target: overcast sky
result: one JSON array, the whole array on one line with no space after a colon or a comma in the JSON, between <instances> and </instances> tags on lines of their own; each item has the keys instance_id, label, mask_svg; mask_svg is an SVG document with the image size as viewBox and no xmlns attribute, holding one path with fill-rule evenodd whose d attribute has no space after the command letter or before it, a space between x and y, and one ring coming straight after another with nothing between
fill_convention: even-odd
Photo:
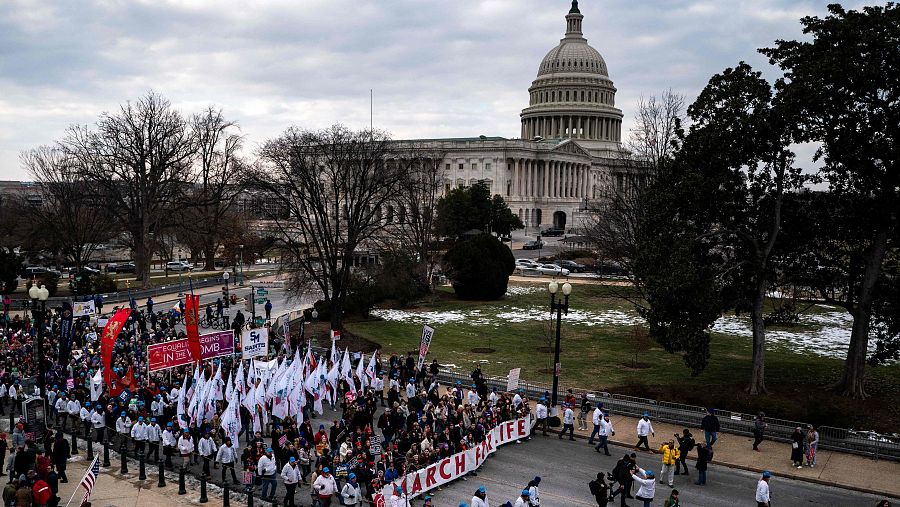
<instances>
[{"instance_id":1,"label":"overcast sky","mask_svg":"<svg viewBox=\"0 0 900 507\"><path fill-rule=\"evenodd\" d=\"M569 0L286 0L282 1L188 0L0 0L0 179L28 179L18 160L21 151L60 138L68 125L95 122L99 114L152 89L162 93L187 114L214 103L242 127L250 154L261 141L293 125L316 129L340 122L357 129L369 127L369 90L374 88L374 124L398 138L418 138L489 135L516 137L519 133L519 111L528 104L527 90L543 57L562 38ZM798 0L694 1L582 0L583 28L589 43L604 55L628 129L638 98L672 88L692 100L713 74L743 59L775 78L777 74L755 50L780 38L802 38L798 19L805 15L824 15L827 1Z\"/></svg>"}]
</instances>

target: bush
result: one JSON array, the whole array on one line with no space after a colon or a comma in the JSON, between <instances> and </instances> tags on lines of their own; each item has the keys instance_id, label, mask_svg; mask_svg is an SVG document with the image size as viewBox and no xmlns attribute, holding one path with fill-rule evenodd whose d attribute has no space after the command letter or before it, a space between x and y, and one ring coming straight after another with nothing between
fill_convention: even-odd
<instances>
[{"instance_id":1,"label":"bush","mask_svg":"<svg viewBox=\"0 0 900 507\"><path fill-rule=\"evenodd\" d=\"M0 247L0 294L10 294L16 290L18 282L17 277L24 267L20 257L13 252Z\"/></svg>"},{"instance_id":2,"label":"bush","mask_svg":"<svg viewBox=\"0 0 900 507\"><path fill-rule=\"evenodd\" d=\"M90 277L90 280L92 285L93 293L107 293L116 292L118 289L115 279L107 274L95 274Z\"/></svg>"},{"instance_id":3,"label":"bush","mask_svg":"<svg viewBox=\"0 0 900 507\"><path fill-rule=\"evenodd\" d=\"M445 272L450 279L457 296L465 300L499 300L506 292L509 277L515 269L515 259L510 249L496 238L489 234L482 234L458 242L449 249L444 258Z\"/></svg>"}]
</instances>

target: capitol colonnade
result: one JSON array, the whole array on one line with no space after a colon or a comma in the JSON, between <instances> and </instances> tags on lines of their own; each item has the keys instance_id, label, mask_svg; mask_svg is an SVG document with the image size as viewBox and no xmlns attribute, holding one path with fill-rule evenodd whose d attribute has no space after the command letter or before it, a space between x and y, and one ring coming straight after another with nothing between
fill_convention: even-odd
<instances>
[{"instance_id":1,"label":"capitol colonnade","mask_svg":"<svg viewBox=\"0 0 900 507\"><path fill-rule=\"evenodd\" d=\"M512 158L507 160L507 166L510 170L512 179L511 194L512 199L538 198L561 199L579 199L592 198L591 167L590 163L583 163L552 160L540 160L529 158Z\"/></svg>"}]
</instances>

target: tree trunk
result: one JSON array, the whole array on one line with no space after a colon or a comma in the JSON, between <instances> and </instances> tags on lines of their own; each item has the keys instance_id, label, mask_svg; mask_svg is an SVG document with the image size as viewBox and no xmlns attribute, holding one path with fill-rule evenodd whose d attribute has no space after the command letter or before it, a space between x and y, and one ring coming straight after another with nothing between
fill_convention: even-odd
<instances>
[{"instance_id":1,"label":"tree trunk","mask_svg":"<svg viewBox=\"0 0 900 507\"><path fill-rule=\"evenodd\" d=\"M205 242L204 249L205 264L204 267L205 270L210 271L215 270L214 258L215 256L215 246L211 240Z\"/></svg>"},{"instance_id":2,"label":"tree trunk","mask_svg":"<svg viewBox=\"0 0 900 507\"><path fill-rule=\"evenodd\" d=\"M851 313L854 319L848 352L842 377L832 388L845 396L861 399L866 398L865 387L865 363L868 350L869 331L875 286L880 275L885 254L888 235L888 231L882 228L877 234L866 256L865 272L857 294L857 303Z\"/></svg>"},{"instance_id":3,"label":"tree trunk","mask_svg":"<svg viewBox=\"0 0 900 507\"><path fill-rule=\"evenodd\" d=\"M764 322L765 278L761 276L762 279L758 281L752 303L751 315L752 331L752 364L750 380L748 391L750 395L768 394L765 382L765 326Z\"/></svg>"}]
</instances>

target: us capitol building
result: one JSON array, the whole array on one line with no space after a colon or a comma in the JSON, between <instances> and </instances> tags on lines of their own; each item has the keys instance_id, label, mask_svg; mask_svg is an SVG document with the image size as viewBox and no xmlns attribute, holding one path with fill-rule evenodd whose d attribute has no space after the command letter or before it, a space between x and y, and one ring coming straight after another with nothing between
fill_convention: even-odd
<instances>
[{"instance_id":1,"label":"us capitol building","mask_svg":"<svg viewBox=\"0 0 900 507\"><path fill-rule=\"evenodd\" d=\"M565 17L566 31L559 44L550 50L540 63L536 77L529 89L529 104L521 113L521 139L491 137L409 140L443 154L444 193L455 187L467 186L483 180L490 186L492 194L500 194L528 228L554 226L572 232L581 227L583 214L592 200L602 199L612 191L624 191L644 176L623 164L621 141L623 113L615 105L616 91L603 58L598 51L589 45L582 32L583 16L579 10L577 0L573 0L571 9Z\"/></svg>"}]
</instances>

